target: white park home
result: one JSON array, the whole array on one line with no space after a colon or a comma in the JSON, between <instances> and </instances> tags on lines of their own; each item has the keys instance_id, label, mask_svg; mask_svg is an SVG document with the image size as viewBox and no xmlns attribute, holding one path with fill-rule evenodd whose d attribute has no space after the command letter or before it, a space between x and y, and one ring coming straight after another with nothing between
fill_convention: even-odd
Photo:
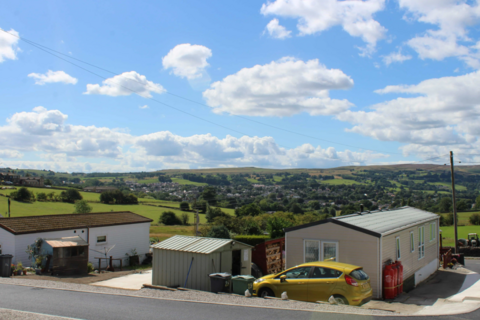
<instances>
[{"instance_id":1,"label":"white park home","mask_svg":"<svg viewBox=\"0 0 480 320\"><path fill-rule=\"evenodd\" d=\"M69 214L34 216L9 218L0 218L0 254L13 254L13 263L22 262L26 267L31 266L26 251L28 245L32 245L37 238L48 239L56 239L75 236L79 236L89 244L88 254L89 260L98 268L98 259L94 258L105 256L95 251L102 251L115 245L115 247L107 254L115 259L126 259L126 253L130 254L133 249L137 250L141 262L145 254L149 252L149 228L152 220L134 213L127 211L123 212L111 212L76 214Z\"/></svg>"},{"instance_id":2,"label":"white park home","mask_svg":"<svg viewBox=\"0 0 480 320\"><path fill-rule=\"evenodd\" d=\"M286 253L286 267L289 268L306 262L319 261L332 258L340 262L361 266L370 277L374 298L381 299L383 290L383 269L388 261L401 261L404 269L404 290L412 288L436 271L439 265L439 216L435 214L407 206L393 210L365 212L336 217L286 229L285 243Z\"/></svg>"}]
</instances>

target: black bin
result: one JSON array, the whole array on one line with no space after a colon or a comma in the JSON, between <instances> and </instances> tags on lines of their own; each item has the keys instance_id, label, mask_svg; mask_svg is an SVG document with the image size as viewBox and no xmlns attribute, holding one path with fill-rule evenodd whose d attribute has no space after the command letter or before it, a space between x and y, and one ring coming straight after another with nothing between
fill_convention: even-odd
<instances>
[{"instance_id":1,"label":"black bin","mask_svg":"<svg viewBox=\"0 0 480 320\"><path fill-rule=\"evenodd\" d=\"M231 274L227 273L213 273L209 275L211 283L211 292L215 293L222 292L231 293L231 278L232 278Z\"/></svg>"},{"instance_id":2,"label":"black bin","mask_svg":"<svg viewBox=\"0 0 480 320\"><path fill-rule=\"evenodd\" d=\"M8 254L0 254L0 276L3 277L9 277L12 275L11 272L11 265L13 256Z\"/></svg>"}]
</instances>

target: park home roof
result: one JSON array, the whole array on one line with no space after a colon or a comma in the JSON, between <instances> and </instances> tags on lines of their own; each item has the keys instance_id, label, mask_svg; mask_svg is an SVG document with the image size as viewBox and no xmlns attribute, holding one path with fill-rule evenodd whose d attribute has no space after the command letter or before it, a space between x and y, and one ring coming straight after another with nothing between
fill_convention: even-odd
<instances>
[{"instance_id":1,"label":"park home roof","mask_svg":"<svg viewBox=\"0 0 480 320\"><path fill-rule=\"evenodd\" d=\"M152 222L153 220L134 213L129 211L121 212L105 212L95 213L47 215L9 218L0 218L0 227L15 235L54 231L66 230L89 227L99 227Z\"/></svg>"},{"instance_id":2,"label":"park home roof","mask_svg":"<svg viewBox=\"0 0 480 320\"><path fill-rule=\"evenodd\" d=\"M378 237L407 227L438 218L436 214L407 206L397 209L391 210L356 213L348 215L331 218L303 225L285 229L285 231L291 231L313 226L329 222L335 223L340 225Z\"/></svg>"},{"instance_id":3,"label":"park home roof","mask_svg":"<svg viewBox=\"0 0 480 320\"><path fill-rule=\"evenodd\" d=\"M208 254L213 252L221 248L226 245L233 244L237 242L231 239L227 239L207 238L203 237L183 236L177 235L158 243L152 246L152 248L159 249L177 251L197 253ZM246 246L251 247L251 246L244 244Z\"/></svg>"}]
</instances>

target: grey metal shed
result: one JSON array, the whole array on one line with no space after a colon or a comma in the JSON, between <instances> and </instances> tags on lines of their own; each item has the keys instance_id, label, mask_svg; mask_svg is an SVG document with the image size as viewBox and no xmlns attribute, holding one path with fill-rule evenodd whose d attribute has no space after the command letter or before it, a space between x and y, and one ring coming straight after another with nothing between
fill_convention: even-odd
<instances>
[{"instance_id":1,"label":"grey metal shed","mask_svg":"<svg viewBox=\"0 0 480 320\"><path fill-rule=\"evenodd\" d=\"M210 279L208 275L212 273L227 272L233 275L251 275L251 254L252 246L230 239L222 239L188 236L181 236L177 235L166 240L151 246L153 250L152 279L152 284L173 287L184 287L193 289L210 291ZM190 268L190 272L187 279L187 275Z\"/></svg>"}]
</instances>

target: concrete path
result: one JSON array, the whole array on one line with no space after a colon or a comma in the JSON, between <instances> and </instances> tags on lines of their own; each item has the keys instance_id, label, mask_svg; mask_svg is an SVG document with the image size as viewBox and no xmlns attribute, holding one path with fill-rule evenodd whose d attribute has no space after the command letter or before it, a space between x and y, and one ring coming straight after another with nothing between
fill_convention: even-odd
<instances>
[{"instance_id":1,"label":"concrete path","mask_svg":"<svg viewBox=\"0 0 480 320\"><path fill-rule=\"evenodd\" d=\"M456 270L440 270L431 278L408 293L404 293L400 295L392 301L372 301L362 307L365 308L395 311L404 315L428 315L432 316L445 315L451 315L471 312L480 308L480 274L469 270L465 268L460 268Z\"/></svg>"},{"instance_id":2,"label":"concrete path","mask_svg":"<svg viewBox=\"0 0 480 320\"><path fill-rule=\"evenodd\" d=\"M146 270L139 273L132 274L125 276L103 281L93 283L90 285L109 287L114 288L134 290L139 290L143 288L143 284L152 284L152 270Z\"/></svg>"}]
</instances>

